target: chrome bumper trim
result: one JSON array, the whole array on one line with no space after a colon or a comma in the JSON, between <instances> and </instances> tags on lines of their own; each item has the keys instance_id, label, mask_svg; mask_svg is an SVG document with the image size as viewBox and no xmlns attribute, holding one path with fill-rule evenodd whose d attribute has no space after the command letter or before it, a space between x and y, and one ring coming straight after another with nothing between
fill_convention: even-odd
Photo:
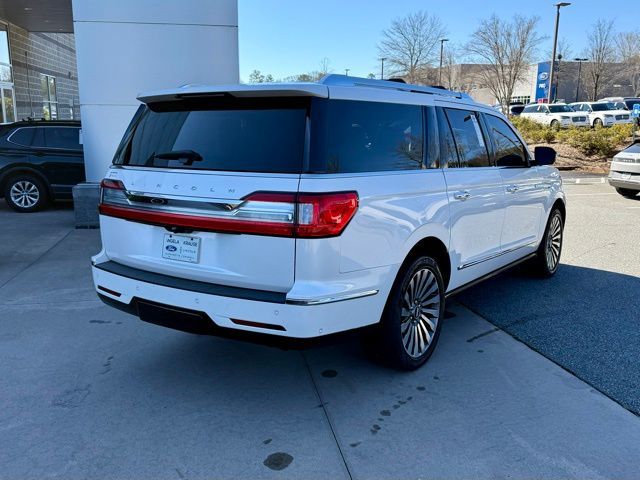
<instances>
[{"instance_id":1,"label":"chrome bumper trim","mask_svg":"<svg viewBox=\"0 0 640 480\"><path fill-rule=\"evenodd\" d=\"M318 305L323 304L338 302L342 301L349 300L371 296L377 294L380 290L367 290L369 291L360 292L349 294L332 297L325 297L310 299L306 299L286 298L286 304L302 306Z\"/></svg>"}]
</instances>

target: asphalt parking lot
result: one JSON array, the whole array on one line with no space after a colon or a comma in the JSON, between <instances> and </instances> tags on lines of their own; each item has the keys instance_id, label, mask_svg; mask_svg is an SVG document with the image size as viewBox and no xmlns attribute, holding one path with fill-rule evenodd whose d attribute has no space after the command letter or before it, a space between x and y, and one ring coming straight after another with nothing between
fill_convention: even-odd
<instances>
[{"instance_id":1,"label":"asphalt parking lot","mask_svg":"<svg viewBox=\"0 0 640 480\"><path fill-rule=\"evenodd\" d=\"M89 257L99 249L99 231L73 229L73 212L67 205L33 215L17 215L0 203L0 444L0 477L9 479L50 478L460 478L485 477L550 478L636 478L640 446L640 349L637 306L640 289L640 200L623 199L605 184L567 185L569 215L561 268L555 278L541 282L520 270L481 284L450 303L439 346L429 363L417 372L401 373L367 362L354 339L301 352L178 333L150 325L102 305L95 297L90 280Z\"/></svg>"}]
</instances>

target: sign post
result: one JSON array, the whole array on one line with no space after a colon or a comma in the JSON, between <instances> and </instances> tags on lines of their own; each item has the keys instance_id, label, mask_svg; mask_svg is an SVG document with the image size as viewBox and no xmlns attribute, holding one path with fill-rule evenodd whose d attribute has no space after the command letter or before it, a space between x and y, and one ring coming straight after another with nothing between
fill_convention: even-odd
<instances>
[{"instance_id":1,"label":"sign post","mask_svg":"<svg viewBox=\"0 0 640 480\"><path fill-rule=\"evenodd\" d=\"M631 116L635 119L633 133L633 141L635 144L636 138L636 133L640 119L640 104L634 104L633 107Z\"/></svg>"}]
</instances>

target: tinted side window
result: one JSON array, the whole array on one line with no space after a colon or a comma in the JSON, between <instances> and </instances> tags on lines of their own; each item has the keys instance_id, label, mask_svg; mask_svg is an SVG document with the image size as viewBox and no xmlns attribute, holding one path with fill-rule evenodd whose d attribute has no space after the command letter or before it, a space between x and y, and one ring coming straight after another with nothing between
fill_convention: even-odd
<instances>
[{"instance_id":1,"label":"tinted side window","mask_svg":"<svg viewBox=\"0 0 640 480\"><path fill-rule=\"evenodd\" d=\"M485 115L486 123L489 130L489 134L493 140L495 148L495 157L497 166L515 167L526 167L528 164L525 155L524 145L522 144L517 136L509 126L501 119L492 115Z\"/></svg>"},{"instance_id":2,"label":"tinted side window","mask_svg":"<svg viewBox=\"0 0 640 480\"><path fill-rule=\"evenodd\" d=\"M449 123L442 108L437 108L438 126L440 134L440 158L441 166L447 166L451 168L459 166L458 161L458 155L456 149L456 144L453 137Z\"/></svg>"},{"instance_id":3,"label":"tinted side window","mask_svg":"<svg viewBox=\"0 0 640 480\"><path fill-rule=\"evenodd\" d=\"M45 140L45 145L50 148L76 150L81 150L81 147L79 143L79 129L72 127L48 127L43 129Z\"/></svg>"},{"instance_id":4,"label":"tinted side window","mask_svg":"<svg viewBox=\"0 0 640 480\"><path fill-rule=\"evenodd\" d=\"M386 103L337 100L315 102L312 111L312 122L313 126L312 139L313 149L310 161L310 172L347 173L423 169L423 115L421 106Z\"/></svg>"},{"instance_id":5,"label":"tinted side window","mask_svg":"<svg viewBox=\"0 0 640 480\"><path fill-rule=\"evenodd\" d=\"M35 129L33 128L19 128L13 132L10 136L10 142L20 145L25 146L31 146L33 140Z\"/></svg>"},{"instance_id":6,"label":"tinted side window","mask_svg":"<svg viewBox=\"0 0 640 480\"><path fill-rule=\"evenodd\" d=\"M461 167L485 167L490 166L489 158L485 142L478 117L476 113L468 110L449 109L445 109L454 137Z\"/></svg>"},{"instance_id":7,"label":"tinted side window","mask_svg":"<svg viewBox=\"0 0 640 480\"><path fill-rule=\"evenodd\" d=\"M537 108L537 106L533 105L529 105L525 107L522 113L534 113Z\"/></svg>"}]
</instances>

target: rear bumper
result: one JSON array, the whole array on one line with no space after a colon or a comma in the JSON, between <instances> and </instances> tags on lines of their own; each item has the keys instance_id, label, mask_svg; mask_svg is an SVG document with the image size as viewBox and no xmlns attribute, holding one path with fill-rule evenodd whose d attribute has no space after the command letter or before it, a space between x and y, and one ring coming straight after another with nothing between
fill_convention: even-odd
<instances>
[{"instance_id":1,"label":"rear bumper","mask_svg":"<svg viewBox=\"0 0 640 480\"><path fill-rule=\"evenodd\" d=\"M637 179L630 179L626 180L620 179L608 178L609 184L614 187L640 191L640 177Z\"/></svg>"},{"instance_id":2,"label":"rear bumper","mask_svg":"<svg viewBox=\"0 0 640 480\"><path fill-rule=\"evenodd\" d=\"M238 331L286 338L309 339L355 329L379 322L388 292L362 291L339 299L328 298L326 302L318 301L301 305L298 300L288 301L285 293L261 291L216 285L147 272L111 262L105 262L91 266L95 288L101 299L110 305L137 316L146 321L182 331L227 336L228 331Z\"/></svg>"}]
</instances>

